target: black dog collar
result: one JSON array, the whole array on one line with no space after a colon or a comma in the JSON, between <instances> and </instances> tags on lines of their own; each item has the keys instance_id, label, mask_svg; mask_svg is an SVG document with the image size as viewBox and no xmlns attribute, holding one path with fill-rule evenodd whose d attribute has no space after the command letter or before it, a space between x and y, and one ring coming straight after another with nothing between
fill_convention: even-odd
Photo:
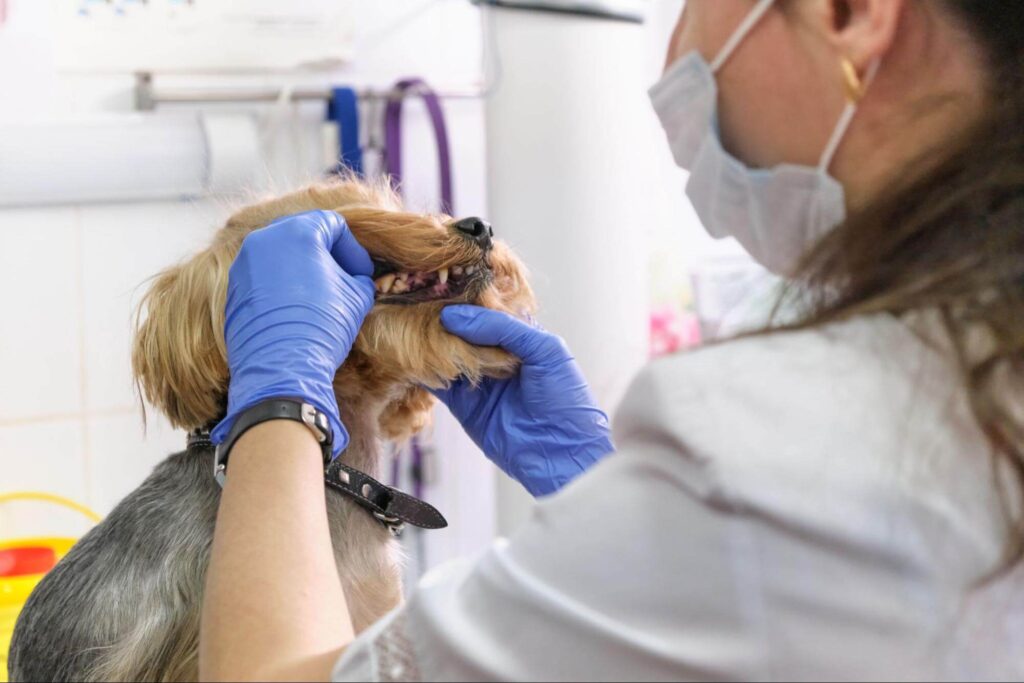
<instances>
[{"instance_id":1,"label":"black dog collar","mask_svg":"<svg viewBox=\"0 0 1024 683\"><path fill-rule=\"evenodd\" d=\"M360 470L344 465L338 457L325 467L324 478L326 486L347 496L369 513L395 536L400 535L406 523L424 529L440 529L448 526L447 521L437 509L423 501L382 483ZM210 428L200 428L189 433L187 439L187 449L209 451L216 448L210 439Z\"/></svg>"}]
</instances>

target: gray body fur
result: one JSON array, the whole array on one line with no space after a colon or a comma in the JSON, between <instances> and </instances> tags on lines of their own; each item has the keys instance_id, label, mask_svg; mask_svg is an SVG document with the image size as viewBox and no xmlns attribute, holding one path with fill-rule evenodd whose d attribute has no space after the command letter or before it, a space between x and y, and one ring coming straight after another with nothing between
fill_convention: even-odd
<instances>
[{"instance_id":1,"label":"gray body fur","mask_svg":"<svg viewBox=\"0 0 1024 683\"><path fill-rule=\"evenodd\" d=\"M192 681L198 678L197 656L201 603L220 493L212 475L212 451L203 448L170 456L100 524L83 537L33 592L17 622L8 661L10 681ZM401 592L399 561L389 533L368 514L340 494L327 489L327 505L333 546L340 576L358 632L399 604ZM350 415L346 420L354 437L343 459L349 464L374 474L378 446L373 421Z\"/></svg>"}]
</instances>

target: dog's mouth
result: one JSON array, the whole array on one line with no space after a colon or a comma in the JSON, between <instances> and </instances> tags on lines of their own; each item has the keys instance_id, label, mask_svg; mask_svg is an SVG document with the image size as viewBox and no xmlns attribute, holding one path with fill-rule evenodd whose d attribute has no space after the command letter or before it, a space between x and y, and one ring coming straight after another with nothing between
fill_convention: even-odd
<instances>
[{"instance_id":1,"label":"dog's mouth","mask_svg":"<svg viewBox=\"0 0 1024 683\"><path fill-rule=\"evenodd\" d=\"M434 271L418 270L414 271L404 270L383 260L374 259L374 279L377 292L375 301L380 304L396 304L407 305L420 303L470 301L482 291L490 282L492 277L491 269L484 258L473 264L444 267Z\"/></svg>"}]
</instances>

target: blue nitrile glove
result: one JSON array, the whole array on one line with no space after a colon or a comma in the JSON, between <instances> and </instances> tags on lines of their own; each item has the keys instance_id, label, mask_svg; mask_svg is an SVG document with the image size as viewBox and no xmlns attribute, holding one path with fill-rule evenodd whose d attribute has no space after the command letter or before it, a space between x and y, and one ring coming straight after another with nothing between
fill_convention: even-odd
<instances>
[{"instance_id":1,"label":"blue nitrile glove","mask_svg":"<svg viewBox=\"0 0 1024 683\"><path fill-rule=\"evenodd\" d=\"M480 449L506 473L518 481L532 494L539 497L555 492L614 450L607 415L600 410L578 366L561 338L504 313L470 305L453 305L444 309L440 319L447 330L474 345L499 346L523 360L518 374L508 379L486 379L476 388L465 380L458 380L448 388L434 392L448 407Z\"/></svg>"},{"instance_id":2,"label":"blue nitrile glove","mask_svg":"<svg viewBox=\"0 0 1024 683\"><path fill-rule=\"evenodd\" d=\"M230 377L227 417L216 426L211 435L214 443L222 443L238 414L269 398L295 398L307 401L329 416L333 431L335 456L347 446L349 437L340 419L332 383L335 373L349 353L363 321L374 302L373 264L368 253L359 245L341 216L331 211L314 211L283 218L247 236L230 270L226 305L225 336Z\"/></svg>"}]
</instances>

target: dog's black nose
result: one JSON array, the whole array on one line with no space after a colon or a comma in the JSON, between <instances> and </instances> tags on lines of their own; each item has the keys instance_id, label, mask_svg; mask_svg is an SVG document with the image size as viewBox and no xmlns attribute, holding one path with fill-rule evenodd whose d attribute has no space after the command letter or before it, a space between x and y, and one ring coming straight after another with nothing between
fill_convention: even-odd
<instances>
[{"instance_id":1,"label":"dog's black nose","mask_svg":"<svg viewBox=\"0 0 1024 683\"><path fill-rule=\"evenodd\" d=\"M455 230L477 243L483 249L490 249L493 244L493 236L494 232L490 224L477 217L469 217L455 222L451 225Z\"/></svg>"}]
</instances>

